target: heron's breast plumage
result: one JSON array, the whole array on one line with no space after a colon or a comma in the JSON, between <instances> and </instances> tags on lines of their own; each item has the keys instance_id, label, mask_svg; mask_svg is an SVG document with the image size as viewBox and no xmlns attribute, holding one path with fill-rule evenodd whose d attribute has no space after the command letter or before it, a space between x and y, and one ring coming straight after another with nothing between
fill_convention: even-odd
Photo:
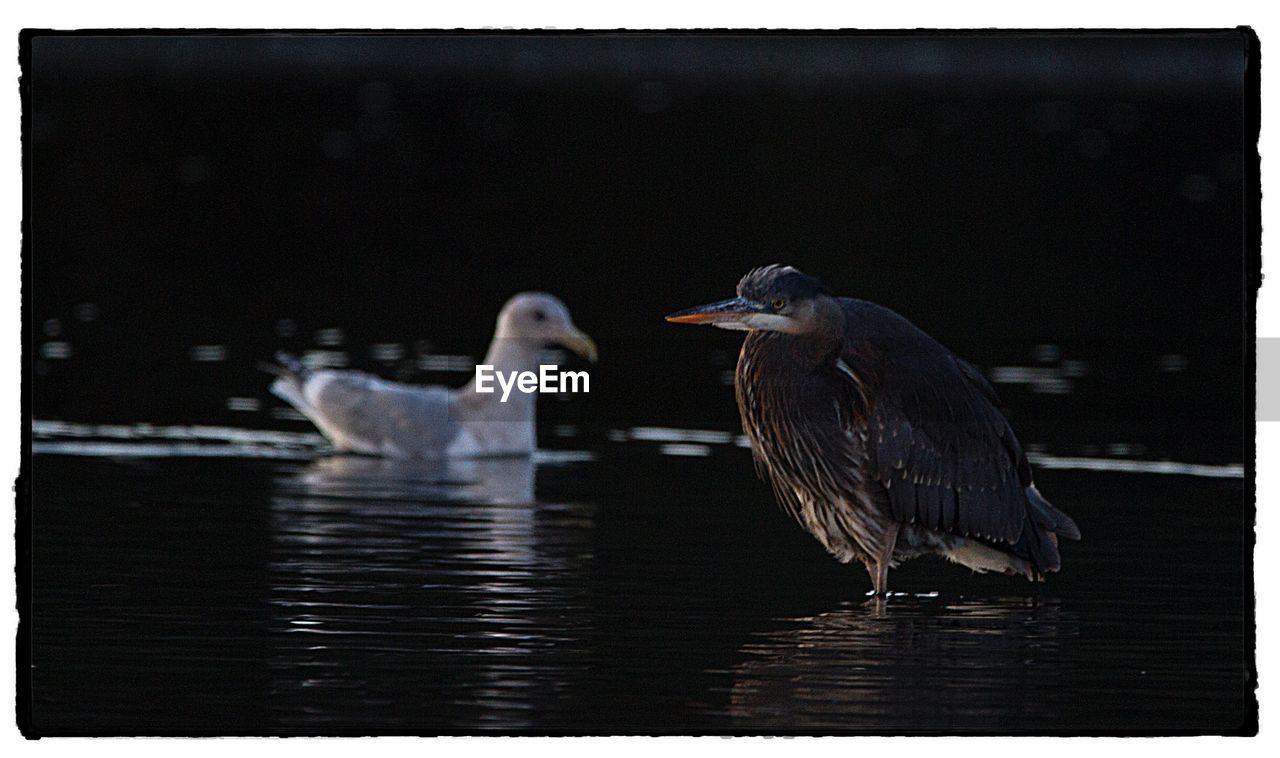
<instances>
[{"instance_id":1,"label":"heron's breast plumage","mask_svg":"<svg viewBox=\"0 0 1280 758\"><path fill-rule=\"evenodd\" d=\"M892 521L878 485L870 480L866 400L848 378L840 376L833 360L816 361L786 335L755 332L746 338L739 358L735 386L743 428L750 441L759 473L767 476L783 509L842 561L865 560L878 549Z\"/></svg>"}]
</instances>

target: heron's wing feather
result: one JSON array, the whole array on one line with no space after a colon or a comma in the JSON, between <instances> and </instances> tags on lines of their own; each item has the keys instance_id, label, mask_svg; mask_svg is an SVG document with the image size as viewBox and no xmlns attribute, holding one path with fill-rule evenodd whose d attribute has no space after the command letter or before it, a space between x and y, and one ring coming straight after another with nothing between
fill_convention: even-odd
<instances>
[{"instance_id":1,"label":"heron's wing feather","mask_svg":"<svg viewBox=\"0 0 1280 758\"><path fill-rule=\"evenodd\" d=\"M931 345L917 351L895 349L886 360L872 400L872 416L868 442L875 473L887 489L895 517L935 529L1012 544L1020 538L1027 515L1026 487L1030 485L1030 470L1022 450L1006 420L993 403L994 392L977 371L948 353L936 352Z\"/></svg>"},{"instance_id":2,"label":"heron's wing feather","mask_svg":"<svg viewBox=\"0 0 1280 758\"><path fill-rule=\"evenodd\" d=\"M854 325L841 357L850 370L851 396L861 400L867 469L885 488L892 515L898 520L983 541L1031 561L1039 572L1056 570L1060 564L1056 535L1079 539L1079 531L1070 518L1050 505L1035 489L1026 455L997 404L996 392L979 371L890 310L851 302L846 323Z\"/></svg>"},{"instance_id":3,"label":"heron's wing feather","mask_svg":"<svg viewBox=\"0 0 1280 758\"><path fill-rule=\"evenodd\" d=\"M1028 539L1039 541L1041 528L1069 535L1076 530L1064 514L1050 515L1027 494L1033 490L1030 467L1019 442L999 408L996 393L984 375L893 311L871 303L845 299L846 331L842 356L860 418L853 421L861 430L867 469L886 489L893 516L902 521L1021 549ZM1056 562L1056 551L1044 550L1041 566Z\"/></svg>"},{"instance_id":4,"label":"heron's wing feather","mask_svg":"<svg viewBox=\"0 0 1280 758\"><path fill-rule=\"evenodd\" d=\"M408 385L384 380L368 374L352 371L322 371L309 378L301 392L310 407L309 416L342 447L365 453L404 456L441 455L459 428L450 414L451 394L445 387Z\"/></svg>"}]
</instances>

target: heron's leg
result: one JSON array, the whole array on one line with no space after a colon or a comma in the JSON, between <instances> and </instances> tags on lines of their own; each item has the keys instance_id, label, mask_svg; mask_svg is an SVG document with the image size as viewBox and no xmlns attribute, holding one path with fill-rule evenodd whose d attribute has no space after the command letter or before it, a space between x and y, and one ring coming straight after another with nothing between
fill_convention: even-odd
<instances>
[{"instance_id":1,"label":"heron's leg","mask_svg":"<svg viewBox=\"0 0 1280 758\"><path fill-rule=\"evenodd\" d=\"M883 596L888 594L887 582L889 570L901 524L895 521L886 530L884 541L879 554L876 558L873 576L873 591L878 596Z\"/></svg>"}]
</instances>

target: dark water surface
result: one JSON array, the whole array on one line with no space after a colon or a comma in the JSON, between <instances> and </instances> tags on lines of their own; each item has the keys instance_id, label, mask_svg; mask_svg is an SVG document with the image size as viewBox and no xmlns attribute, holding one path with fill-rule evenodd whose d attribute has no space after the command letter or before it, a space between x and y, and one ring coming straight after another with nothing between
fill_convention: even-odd
<instances>
[{"instance_id":1,"label":"dark water surface","mask_svg":"<svg viewBox=\"0 0 1280 758\"><path fill-rule=\"evenodd\" d=\"M1241 481L1229 468L1200 476L1040 467L1039 487L1079 522L1085 541L1065 545L1065 571L1039 586L925 559L893 572L891 586L902 593L882 605L866 602L866 572L834 562L775 509L767 486L753 479L748 452L705 432L633 429L589 454L545 453L538 462L492 461L442 467L320 455L312 437L200 430L151 430L151 442L116 438L90 444L56 425L35 445L34 482L32 656L33 722L40 733L426 733L487 731L543 733L838 732L1236 732L1250 717L1246 581Z\"/></svg>"}]
</instances>

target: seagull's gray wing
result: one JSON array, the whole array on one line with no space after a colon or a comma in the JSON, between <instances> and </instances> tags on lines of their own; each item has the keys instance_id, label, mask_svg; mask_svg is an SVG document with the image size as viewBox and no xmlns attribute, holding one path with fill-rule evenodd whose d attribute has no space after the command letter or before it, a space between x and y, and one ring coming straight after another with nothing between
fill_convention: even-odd
<instances>
[{"instance_id":1,"label":"seagull's gray wing","mask_svg":"<svg viewBox=\"0 0 1280 758\"><path fill-rule=\"evenodd\" d=\"M401 457L436 457L444 455L449 445L459 433L459 427L451 413L451 391L441 386L416 386L387 381L363 372L349 371L317 371L302 383L299 394L306 407L299 407L339 448L367 454Z\"/></svg>"}]
</instances>

